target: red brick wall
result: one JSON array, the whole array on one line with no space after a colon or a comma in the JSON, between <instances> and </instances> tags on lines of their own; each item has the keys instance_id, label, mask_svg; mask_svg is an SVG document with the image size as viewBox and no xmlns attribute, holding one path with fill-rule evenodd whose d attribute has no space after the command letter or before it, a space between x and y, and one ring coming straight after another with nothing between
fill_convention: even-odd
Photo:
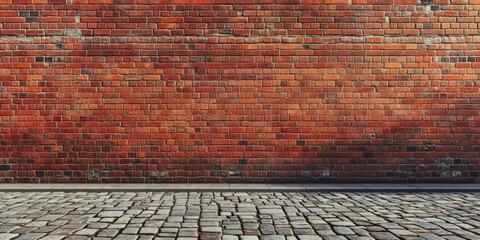
<instances>
[{"instance_id":1,"label":"red brick wall","mask_svg":"<svg viewBox=\"0 0 480 240\"><path fill-rule=\"evenodd\" d=\"M0 182L364 182L479 182L480 120L480 31L480 0L140 0L0 0Z\"/></svg>"}]
</instances>

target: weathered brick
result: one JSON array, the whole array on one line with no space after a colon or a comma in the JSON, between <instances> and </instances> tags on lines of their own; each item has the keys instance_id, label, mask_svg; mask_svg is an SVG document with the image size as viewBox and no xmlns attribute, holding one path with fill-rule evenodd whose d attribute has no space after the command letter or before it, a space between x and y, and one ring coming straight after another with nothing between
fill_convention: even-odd
<instances>
[{"instance_id":1,"label":"weathered brick","mask_svg":"<svg viewBox=\"0 0 480 240\"><path fill-rule=\"evenodd\" d=\"M477 77L480 73L477 8L475 0L203 0L0 0L0 53L0 167L8 181L21 182L290 182L298 181L327 182L435 181L479 182L479 87Z\"/></svg>"}]
</instances>

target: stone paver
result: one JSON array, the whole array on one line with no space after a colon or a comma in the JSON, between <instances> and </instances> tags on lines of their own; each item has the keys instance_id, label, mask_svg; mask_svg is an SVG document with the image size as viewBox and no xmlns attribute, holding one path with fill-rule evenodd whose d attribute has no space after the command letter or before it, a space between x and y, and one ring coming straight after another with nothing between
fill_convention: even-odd
<instances>
[{"instance_id":1,"label":"stone paver","mask_svg":"<svg viewBox=\"0 0 480 240\"><path fill-rule=\"evenodd\" d=\"M70 239L74 240L89 239L145 240L152 239L284 240L363 239L480 239L480 193L339 193L283 192L136 192L5 192L0 195L0 239L36 239L51 240Z\"/></svg>"},{"instance_id":2,"label":"stone paver","mask_svg":"<svg viewBox=\"0 0 480 240\"><path fill-rule=\"evenodd\" d=\"M6 240L13 239L13 238L18 236L20 234L14 234L0 233L0 239L4 239Z\"/></svg>"}]
</instances>

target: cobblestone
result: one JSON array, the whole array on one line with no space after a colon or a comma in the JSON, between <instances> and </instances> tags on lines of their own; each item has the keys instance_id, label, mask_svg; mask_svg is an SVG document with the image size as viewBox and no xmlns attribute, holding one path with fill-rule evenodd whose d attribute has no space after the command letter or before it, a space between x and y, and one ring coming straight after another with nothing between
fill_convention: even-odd
<instances>
[{"instance_id":1,"label":"cobblestone","mask_svg":"<svg viewBox=\"0 0 480 240\"><path fill-rule=\"evenodd\" d=\"M168 239L280 240L361 239L480 239L480 193L288 193L282 192L260 193L230 192L178 192L145 192L141 193L123 192L104 192L92 193L80 192L64 193L60 192L20 193L7 192L0 195L0 239L32 239L51 240L70 239L74 240L91 239L139 240Z\"/></svg>"}]
</instances>

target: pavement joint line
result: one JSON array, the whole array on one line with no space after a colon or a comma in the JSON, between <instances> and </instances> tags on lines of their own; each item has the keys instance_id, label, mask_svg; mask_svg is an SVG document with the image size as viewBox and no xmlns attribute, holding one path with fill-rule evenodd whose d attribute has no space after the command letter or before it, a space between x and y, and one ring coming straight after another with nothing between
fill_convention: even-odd
<instances>
[{"instance_id":1,"label":"pavement joint line","mask_svg":"<svg viewBox=\"0 0 480 240\"><path fill-rule=\"evenodd\" d=\"M302 184L238 184L150 184L70 184L0 184L0 192L480 192L480 184L312 184L310 183Z\"/></svg>"}]
</instances>

